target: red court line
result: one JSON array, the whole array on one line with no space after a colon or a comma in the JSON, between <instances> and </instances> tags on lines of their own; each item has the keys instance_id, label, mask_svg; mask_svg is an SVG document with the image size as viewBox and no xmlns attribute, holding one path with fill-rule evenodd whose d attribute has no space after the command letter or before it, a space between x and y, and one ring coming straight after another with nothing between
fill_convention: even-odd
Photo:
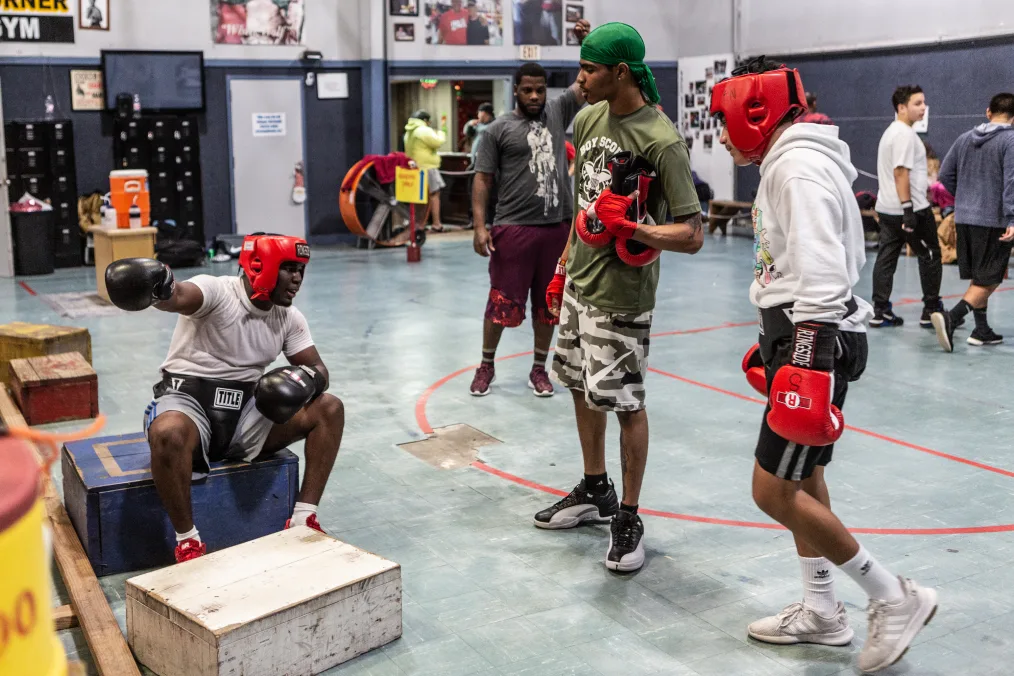
<instances>
[{"instance_id":1,"label":"red court line","mask_svg":"<svg viewBox=\"0 0 1014 676\"><path fill-rule=\"evenodd\" d=\"M859 534L908 535L940 535L1014 532L1014 523L983 526L926 528L849 528L850 532ZM907 442L861 428L846 425L847 429L887 442L931 455L1002 475L1014 478L1014 472ZM774 530L786 530L781 525L771 522L741 521L641 508L638 513L651 516L706 524ZM415 409L416 420L421 430L427 435L434 433L426 415L426 406L433 393L449 381L478 367L472 364L442 378L426 389L417 401ZM550 487L498 469L479 460L472 462L471 467L525 487L561 497L567 495L566 491ZM766 401L649 367L651 372L688 384L746 401L763 405ZM727 323L717 326L674 331L652 334L652 337L689 334L750 325L755 322ZM495 361L503 361L533 354L529 351L501 357Z\"/></svg>"},{"instance_id":2,"label":"red court line","mask_svg":"<svg viewBox=\"0 0 1014 676\"><path fill-rule=\"evenodd\" d=\"M849 528L850 532L858 534L918 535L942 535L1009 532L1014 531L1014 524L1002 524L1004 525L950 528ZM717 525L774 530L786 530L780 524L769 522L742 521L675 513L671 512L640 508L639 514L684 521ZM475 461L470 465L474 468L529 488L561 497L566 496L567 492L530 481L490 466L480 461Z\"/></svg>"},{"instance_id":3,"label":"red court line","mask_svg":"<svg viewBox=\"0 0 1014 676\"><path fill-rule=\"evenodd\" d=\"M433 393L449 381L467 372L478 368L478 363L458 370L442 378L426 389L417 401L415 408L415 413L417 424L422 432L428 435L433 433L425 412L428 401ZM692 334L745 326L755 325L756 321L736 323L726 323L714 326L672 331L654 334L650 337L655 338L676 335ZM528 351L497 358L498 362L525 356L532 355L534 351Z\"/></svg>"},{"instance_id":4,"label":"red court line","mask_svg":"<svg viewBox=\"0 0 1014 676\"><path fill-rule=\"evenodd\" d=\"M892 304L897 305L905 305L917 303L921 303L923 299L913 298L903 298ZM963 297L964 293L959 293L957 294L952 294L941 296L941 299L951 299ZM1014 290L1014 286L1010 287L998 288L992 293L999 293Z\"/></svg>"},{"instance_id":5,"label":"red court line","mask_svg":"<svg viewBox=\"0 0 1014 676\"><path fill-rule=\"evenodd\" d=\"M36 291L31 288L26 282L21 281L17 283L28 293L33 296L37 295Z\"/></svg>"}]
</instances>

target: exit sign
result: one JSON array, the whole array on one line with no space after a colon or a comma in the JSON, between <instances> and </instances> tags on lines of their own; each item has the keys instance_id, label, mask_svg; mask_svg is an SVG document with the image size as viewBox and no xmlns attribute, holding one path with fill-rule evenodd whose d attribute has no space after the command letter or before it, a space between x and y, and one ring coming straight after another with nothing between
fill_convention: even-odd
<instances>
[{"instance_id":1,"label":"exit sign","mask_svg":"<svg viewBox=\"0 0 1014 676\"><path fill-rule=\"evenodd\" d=\"M541 45L520 45L520 59L524 61L537 61L541 59Z\"/></svg>"}]
</instances>

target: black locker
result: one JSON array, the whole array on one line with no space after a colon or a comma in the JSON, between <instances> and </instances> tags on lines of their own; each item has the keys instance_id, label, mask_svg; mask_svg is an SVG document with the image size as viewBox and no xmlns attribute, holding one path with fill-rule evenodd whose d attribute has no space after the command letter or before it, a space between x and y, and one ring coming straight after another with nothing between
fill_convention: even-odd
<instances>
[{"instance_id":1,"label":"black locker","mask_svg":"<svg viewBox=\"0 0 1014 676\"><path fill-rule=\"evenodd\" d=\"M49 176L43 174L31 175L26 174L21 176L22 182L22 192L27 192L39 200L48 200L52 195L52 182ZM22 196L18 195L19 199Z\"/></svg>"},{"instance_id":2,"label":"black locker","mask_svg":"<svg viewBox=\"0 0 1014 676\"><path fill-rule=\"evenodd\" d=\"M55 229L54 254L55 266L59 268L80 266L82 262L82 246L80 230L77 222L63 225L57 223Z\"/></svg>"},{"instance_id":3,"label":"black locker","mask_svg":"<svg viewBox=\"0 0 1014 676\"><path fill-rule=\"evenodd\" d=\"M43 138L44 132L41 123L31 122L12 121L10 130L7 135L7 143L13 147L17 148L28 147L37 147L45 145Z\"/></svg>"},{"instance_id":4,"label":"black locker","mask_svg":"<svg viewBox=\"0 0 1014 676\"><path fill-rule=\"evenodd\" d=\"M75 172L73 148L69 148L58 146L52 146L50 152L50 163L51 171L55 174L63 174Z\"/></svg>"},{"instance_id":5,"label":"black locker","mask_svg":"<svg viewBox=\"0 0 1014 676\"><path fill-rule=\"evenodd\" d=\"M78 218L76 200L60 199L53 199L53 205L55 222L58 228L65 225L72 225L77 227L78 222Z\"/></svg>"},{"instance_id":6,"label":"black locker","mask_svg":"<svg viewBox=\"0 0 1014 676\"><path fill-rule=\"evenodd\" d=\"M15 158L16 167L14 173L21 175L41 174L45 174L50 171L48 154L44 147L30 147L26 148L20 148L16 151Z\"/></svg>"},{"instance_id":7,"label":"black locker","mask_svg":"<svg viewBox=\"0 0 1014 676\"><path fill-rule=\"evenodd\" d=\"M71 122L52 122L49 132L50 145L55 148L65 148L70 149L72 153L74 146L73 139L73 127Z\"/></svg>"}]
</instances>

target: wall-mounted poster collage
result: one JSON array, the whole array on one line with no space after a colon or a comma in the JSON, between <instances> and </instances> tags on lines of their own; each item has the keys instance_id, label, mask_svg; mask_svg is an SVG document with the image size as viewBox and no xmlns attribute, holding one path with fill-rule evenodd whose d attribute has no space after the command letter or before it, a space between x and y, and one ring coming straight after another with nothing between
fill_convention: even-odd
<instances>
[{"instance_id":1,"label":"wall-mounted poster collage","mask_svg":"<svg viewBox=\"0 0 1014 676\"><path fill-rule=\"evenodd\" d=\"M566 2L562 0L389 0L389 16L394 19L393 34L395 42L416 42L418 32L422 34L419 39L427 44L442 45L478 46L482 45L499 46L504 44L504 18L512 21L515 45L578 46L573 26L585 16L584 2ZM425 22L401 21L397 19L420 17L420 13ZM509 8L510 18L504 15L505 7Z\"/></svg>"},{"instance_id":2,"label":"wall-mounted poster collage","mask_svg":"<svg viewBox=\"0 0 1014 676\"><path fill-rule=\"evenodd\" d=\"M305 0L287 0L287 2L274 2L270 0L210 0L211 18L213 40L217 44L256 45L300 45L303 41L303 33Z\"/></svg>"},{"instance_id":3,"label":"wall-mounted poster collage","mask_svg":"<svg viewBox=\"0 0 1014 676\"><path fill-rule=\"evenodd\" d=\"M709 113L712 90L715 83L727 77L728 61L723 59L714 61L712 66L706 68L703 80L690 80L687 84L684 93L683 118L681 125L682 134L688 147L692 148L698 142L702 144L704 150L710 152L721 133L721 126L717 119L712 118Z\"/></svg>"}]
</instances>

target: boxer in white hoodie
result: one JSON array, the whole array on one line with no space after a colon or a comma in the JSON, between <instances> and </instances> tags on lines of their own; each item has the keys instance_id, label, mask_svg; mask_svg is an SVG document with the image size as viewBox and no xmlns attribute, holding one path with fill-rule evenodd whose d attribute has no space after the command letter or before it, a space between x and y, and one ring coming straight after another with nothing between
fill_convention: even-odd
<instances>
[{"instance_id":1,"label":"boxer in white hoodie","mask_svg":"<svg viewBox=\"0 0 1014 676\"><path fill-rule=\"evenodd\" d=\"M857 175L836 126L791 122L806 110L804 89L798 72L760 58L733 72L733 77L714 85L710 112L724 124L720 139L739 166L759 164L761 178L752 212L755 235L755 277L749 298L760 312L760 338L742 362L750 383L768 398L755 453L753 496L758 507L793 533L803 572L804 600L787 606L780 614L753 622L747 632L756 640L779 644L807 642L834 645L847 645L854 636L843 604L835 599L831 566L837 566L869 594L869 632L858 662L864 672L876 672L898 661L937 608L937 592L890 573L858 543L832 511L823 471L844 428L842 409L849 382L858 379L867 364L866 324L873 312L870 304L852 293L865 259L862 219L851 186Z\"/></svg>"}]
</instances>

